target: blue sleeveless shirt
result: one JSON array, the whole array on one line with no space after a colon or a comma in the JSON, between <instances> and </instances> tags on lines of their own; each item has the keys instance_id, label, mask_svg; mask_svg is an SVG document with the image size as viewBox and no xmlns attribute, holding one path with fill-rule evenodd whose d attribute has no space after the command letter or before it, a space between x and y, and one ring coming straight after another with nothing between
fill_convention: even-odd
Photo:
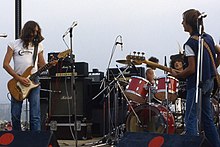
<instances>
[{"instance_id":1,"label":"blue sleeveless shirt","mask_svg":"<svg viewBox=\"0 0 220 147\"><path fill-rule=\"evenodd\" d=\"M210 79L215 76L215 70L212 61L210 57L210 55L205 47L203 47L203 52L202 73L200 75L202 74L202 80L203 82L209 79ZM187 45L190 46L193 51L195 55L196 64L196 71L195 73L191 75L186 78L187 82L187 89L192 89L190 88L196 87L196 82L197 70L197 66L198 48L198 41L192 38L193 35L187 40L187 41L184 45L184 49L186 44ZM212 54L214 58L215 63L216 62L215 45L213 38L208 34L204 33L203 36L204 40L208 45L211 50ZM186 56L186 63L188 66L188 61ZM198 35L198 34L194 34L195 35L199 36Z\"/></svg>"}]
</instances>

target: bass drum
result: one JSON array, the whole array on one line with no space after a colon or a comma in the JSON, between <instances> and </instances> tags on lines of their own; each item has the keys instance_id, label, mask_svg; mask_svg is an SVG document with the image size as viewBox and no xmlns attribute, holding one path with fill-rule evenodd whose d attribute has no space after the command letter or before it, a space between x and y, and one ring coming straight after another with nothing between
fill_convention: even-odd
<instances>
[{"instance_id":1,"label":"bass drum","mask_svg":"<svg viewBox=\"0 0 220 147\"><path fill-rule=\"evenodd\" d=\"M168 128L168 135L169 134L174 134L175 130L175 123L174 118L171 112L167 110L167 108L162 105L158 104L143 104L138 106L134 109L140 121L140 123L139 123L135 114L133 113L135 112L130 112L126 120L126 131L131 132L149 132L162 133L166 133ZM168 113L168 118L167 116ZM168 123L168 127L167 126Z\"/></svg>"}]
</instances>

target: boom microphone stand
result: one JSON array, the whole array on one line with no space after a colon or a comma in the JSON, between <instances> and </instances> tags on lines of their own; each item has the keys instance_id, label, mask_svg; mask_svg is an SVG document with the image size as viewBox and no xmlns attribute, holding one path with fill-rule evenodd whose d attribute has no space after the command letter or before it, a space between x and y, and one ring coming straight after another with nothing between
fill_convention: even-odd
<instances>
[{"instance_id":1,"label":"boom microphone stand","mask_svg":"<svg viewBox=\"0 0 220 147\"><path fill-rule=\"evenodd\" d=\"M104 83L104 87L106 84L106 79L108 83L110 81L109 76L110 76L109 74L109 70L110 66L114 53L116 49L117 44L121 44L121 48L122 47L122 36L120 35L118 35L115 40L115 42L113 46L111 54L107 68L106 74L103 81ZM108 131L111 132L111 119L110 115L111 117L110 104L110 95L111 91L109 86L107 89L108 94L107 97L107 103L108 107L107 105L108 113L107 111L108 115L108 125L107 123L108 127ZM118 38L120 38L121 42L121 43L117 42ZM105 120L104 120L104 124L105 124ZM104 131L104 135L105 134L105 130ZM105 108L104 106L103 110ZM105 119L105 117L103 118ZM105 129L105 126L104 127L104 128ZM105 87L104 88L105 90ZM105 105L105 102L104 103Z\"/></svg>"},{"instance_id":2,"label":"boom microphone stand","mask_svg":"<svg viewBox=\"0 0 220 147\"><path fill-rule=\"evenodd\" d=\"M70 38L70 62L72 70L71 79L71 95L73 100L74 114L74 130L75 142L75 146L77 147L78 142L77 137L77 118L76 114L77 116L76 111L76 95L75 90L76 88L75 83L75 79L74 75L75 71L74 66L73 51L73 35L72 33L73 29L77 24L77 23L75 20L69 29L68 27L68 29L63 36L63 39L69 32Z\"/></svg>"}]
</instances>

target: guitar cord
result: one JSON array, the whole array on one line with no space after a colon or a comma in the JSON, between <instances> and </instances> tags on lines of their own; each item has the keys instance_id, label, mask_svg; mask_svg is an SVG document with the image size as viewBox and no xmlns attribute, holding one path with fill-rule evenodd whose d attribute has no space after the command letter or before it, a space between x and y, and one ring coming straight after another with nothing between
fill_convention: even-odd
<instances>
[{"instance_id":1,"label":"guitar cord","mask_svg":"<svg viewBox=\"0 0 220 147\"><path fill-rule=\"evenodd\" d=\"M11 103L11 99L9 97L10 93L8 91L7 96L8 99Z\"/></svg>"}]
</instances>

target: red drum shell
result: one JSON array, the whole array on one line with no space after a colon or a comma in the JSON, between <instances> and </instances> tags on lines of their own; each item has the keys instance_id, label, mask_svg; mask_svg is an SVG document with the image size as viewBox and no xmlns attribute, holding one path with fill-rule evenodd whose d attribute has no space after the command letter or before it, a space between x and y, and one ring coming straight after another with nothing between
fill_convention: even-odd
<instances>
[{"instance_id":1,"label":"red drum shell","mask_svg":"<svg viewBox=\"0 0 220 147\"><path fill-rule=\"evenodd\" d=\"M142 104L146 102L146 95L148 94L147 85L149 85L149 81L141 77L136 76L132 76L130 80L129 85L126 87L125 94L127 97L129 99L138 103Z\"/></svg>"},{"instance_id":2,"label":"red drum shell","mask_svg":"<svg viewBox=\"0 0 220 147\"><path fill-rule=\"evenodd\" d=\"M150 104L143 104L136 107L134 109L137 115L141 122L141 124L139 124L135 115L134 112L131 112L128 116L126 120L126 130L129 132L146 132L146 131L158 133L166 133L168 128L168 134L174 134L175 132L175 121L173 116L171 112L167 110L167 108L162 105L158 104L152 104L154 103ZM167 129L167 125L168 123L168 127Z\"/></svg>"},{"instance_id":3,"label":"red drum shell","mask_svg":"<svg viewBox=\"0 0 220 147\"><path fill-rule=\"evenodd\" d=\"M178 87L178 80L175 78L171 76L167 76L167 79L164 75L163 77L160 77L156 79L156 88L157 90L155 96L157 99L161 100L161 101L166 99L166 80L168 83L168 100L172 101L173 102L175 101L177 97Z\"/></svg>"}]
</instances>

